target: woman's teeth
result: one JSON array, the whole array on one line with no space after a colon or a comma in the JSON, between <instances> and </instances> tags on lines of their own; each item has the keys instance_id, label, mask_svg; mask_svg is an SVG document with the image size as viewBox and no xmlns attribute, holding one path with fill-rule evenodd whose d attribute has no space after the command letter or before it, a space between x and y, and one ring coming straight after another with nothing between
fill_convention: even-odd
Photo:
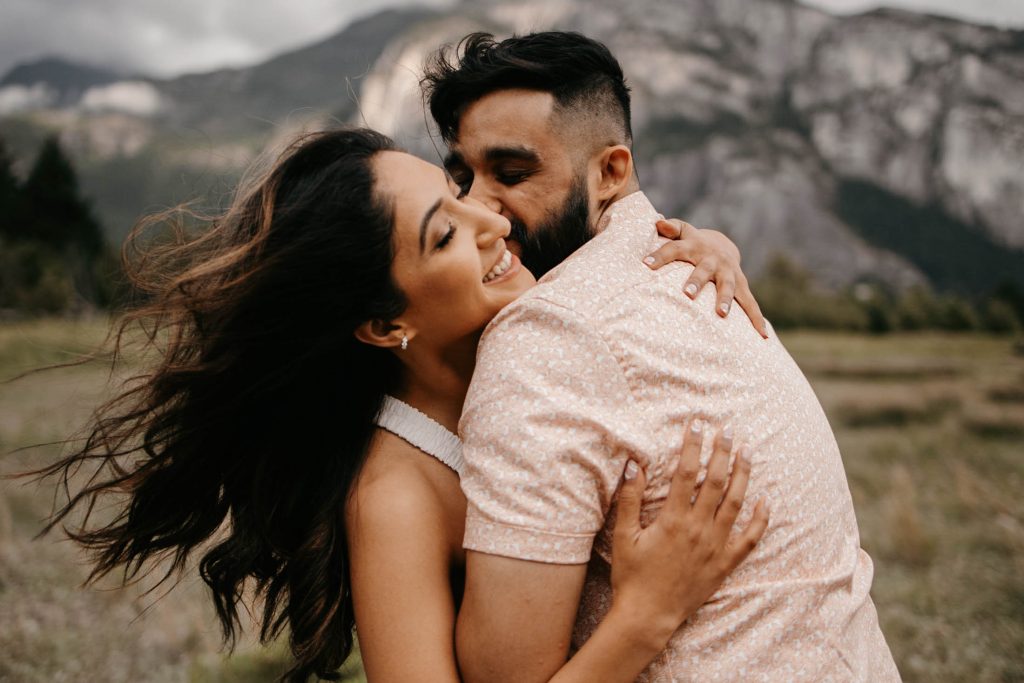
<instances>
[{"instance_id":1,"label":"woman's teeth","mask_svg":"<svg viewBox=\"0 0 1024 683\"><path fill-rule=\"evenodd\" d=\"M483 282L488 282L504 274L512 264L512 255L510 251L506 250L498 263L483 278Z\"/></svg>"}]
</instances>

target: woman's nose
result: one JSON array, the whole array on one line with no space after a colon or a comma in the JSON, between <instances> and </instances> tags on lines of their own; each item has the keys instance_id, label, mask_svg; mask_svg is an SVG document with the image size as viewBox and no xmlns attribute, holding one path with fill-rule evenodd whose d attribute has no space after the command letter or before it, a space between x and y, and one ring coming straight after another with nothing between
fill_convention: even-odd
<instances>
[{"instance_id":1,"label":"woman's nose","mask_svg":"<svg viewBox=\"0 0 1024 683\"><path fill-rule=\"evenodd\" d=\"M506 238L511 233L511 224L509 219L473 198L467 196L466 201L467 206L471 207L477 218L477 230L478 242L485 246L497 240Z\"/></svg>"}]
</instances>

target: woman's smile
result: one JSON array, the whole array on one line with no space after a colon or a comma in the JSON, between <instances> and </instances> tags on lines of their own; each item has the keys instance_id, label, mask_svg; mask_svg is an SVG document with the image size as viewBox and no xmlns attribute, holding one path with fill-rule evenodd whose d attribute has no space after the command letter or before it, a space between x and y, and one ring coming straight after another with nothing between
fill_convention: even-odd
<instances>
[{"instance_id":1,"label":"woman's smile","mask_svg":"<svg viewBox=\"0 0 1024 683\"><path fill-rule=\"evenodd\" d=\"M483 281L486 284L498 284L514 277L518 272L521 267L521 263L518 257L506 248L499 260L491 270L484 276Z\"/></svg>"}]
</instances>

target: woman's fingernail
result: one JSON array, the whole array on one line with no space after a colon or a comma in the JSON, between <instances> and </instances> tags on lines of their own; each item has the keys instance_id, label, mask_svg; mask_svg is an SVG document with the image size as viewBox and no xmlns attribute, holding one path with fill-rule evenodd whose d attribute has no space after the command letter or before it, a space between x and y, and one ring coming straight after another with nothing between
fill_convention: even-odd
<instances>
[{"instance_id":1,"label":"woman's fingernail","mask_svg":"<svg viewBox=\"0 0 1024 683\"><path fill-rule=\"evenodd\" d=\"M731 425L726 425L722 431L722 445L727 449L731 449L733 441L733 430Z\"/></svg>"},{"instance_id":2,"label":"woman's fingernail","mask_svg":"<svg viewBox=\"0 0 1024 683\"><path fill-rule=\"evenodd\" d=\"M698 434L702 432L702 425L700 421L695 419L691 424L691 430L694 434Z\"/></svg>"},{"instance_id":3,"label":"woman's fingernail","mask_svg":"<svg viewBox=\"0 0 1024 683\"><path fill-rule=\"evenodd\" d=\"M748 465L751 463L751 455L749 447L743 446L740 451L740 455L744 463Z\"/></svg>"},{"instance_id":4,"label":"woman's fingernail","mask_svg":"<svg viewBox=\"0 0 1024 683\"><path fill-rule=\"evenodd\" d=\"M730 309L730 304L727 302L722 302L724 303L720 304L719 309L722 313L723 315L727 315Z\"/></svg>"},{"instance_id":5,"label":"woman's fingernail","mask_svg":"<svg viewBox=\"0 0 1024 683\"><path fill-rule=\"evenodd\" d=\"M647 257L643 259L643 261L646 265L651 266L655 263L655 258L652 256L647 256Z\"/></svg>"},{"instance_id":6,"label":"woman's fingernail","mask_svg":"<svg viewBox=\"0 0 1024 683\"><path fill-rule=\"evenodd\" d=\"M635 479L638 473L639 468L636 462L632 460L629 460L625 468L624 475L625 480L631 480Z\"/></svg>"},{"instance_id":7,"label":"woman's fingernail","mask_svg":"<svg viewBox=\"0 0 1024 683\"><path fill-rule=\"evenodd\" d=\"M697 292L697 287L694 283L690 283L686 285L684 290L687 295L691 297L695 296Z\"/></svg>"}]
</instances>

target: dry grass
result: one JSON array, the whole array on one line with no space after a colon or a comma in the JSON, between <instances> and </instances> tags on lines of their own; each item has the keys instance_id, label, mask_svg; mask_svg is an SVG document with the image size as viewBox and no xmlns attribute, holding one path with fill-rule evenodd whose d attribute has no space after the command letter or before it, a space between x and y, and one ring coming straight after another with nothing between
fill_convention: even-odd
<instances>
[{"instance_id":1,"label":"dry grass","mask_svg":"<svg viewBox=\"0 0 1024 683\"><path fill-rule=\"evenodd\" d=\"M155 580L118 590L115 576L98 588L81 588L87 574L85 557L57 533L34 540L53 501L53 483L36 484L22 480L0 480L0 681L22 683L151 681L157 683L236 683L273 681L284 670L288 655L282 645L264 649L249 639L241 642L230 658L222 652L218 627L204 587L193 571L171 591L167 585L147 595ZM0 475L32 469L53 461L61 451L59 444L10 453L23 446L63 440L80 428L102 396L110 369L100 361L85 365L38 373L0 384L0 454ZM73 361L97 349L107 330L103 320L74 323L53 320L0 326L0 382L41 365ZM363 680L358 671L345 680Z\"/></svg>"},{"instance_id":2,"label":"dry grass","mask_svg":"<svg viewBox=\"0 0 1024 683\"><path fill-rule=\"evenodd\" d=\"M842 449L864 544L876 563L873 594L883 628L905 681L993 682L1024 681L1024 436L1024 411L1014 378L1024 378L1024 359L1007 339L977 336L907 335L886 337L793 333L783 339L807 373L833 422ZM191 578L160 600L141 596L142 587L108 591L82 590L83 560L71 546L54 538L32 541L49 506L51 490L9 481L0 483L0 681L185 681L195 683L237 683L272 680L285 658L281 647L265 650L247 641L229 659L220 653L218 637L202 586ZM80 425L100 396L107 369L95 364L30 376L11 384L0 384L0 453L26 444L61 438ZM95 346L105 333L102 321L84 324L47 321L0 328L0 379L43 363L66 360ZM4 457L0 471L7 472L51 461L60 449L50 447Z\"/></svg>"},{"instance_id":3,"label":"dry grass","mask_svg":"<svg viewBox=\"0 0 1024 683\"><path fill-rule=\"evenodd\" d=\"M980 436L996 439L1017 439L1024 438L1024 406L984 404L970 407L965 410L963 420L965 428L969 431Z\"/></svg>"},{"instance_id":4,"label":"dry grass","mask_svg":"<svg viewBox=\"0 0 1024 683\"><path fill-rule=\"evenodd\" d=\"M858 386L849 391L849 395L830 407L829 413L833 421L852 428L863 428L937 423L945 416L959 407L960 399L952 388L944 387L929 387L923 390L917 387L902 384L898 386L872 391L870 387Z\"/></svg>"},{"instance_id":5,"label":"dry grass","mask_svg":"<svg viewBox=\"0 0 1024 683\"><path fill-rule=\"evenodd\" d=\"M1019 404L1002 400L1002 390L1024 374L1024 357L1014 353L1014 344L1006 338L925 334L878 337L796 333L784 339L805 371L832 420L844 457L864 545L875 562L874 598L884 630L905 681L1003 682L1024 680L1024 499L1024 412ZM907 372L898 380L867 372L858 377L830 371L830 367L865 367L873 362L882 367L957 367L957 372Z\"/></svg>"},{"instance_id":6,"label":"dry grass","mask_svg":"<svg viewBox=\"0 0 1024 683\"><path fill-rule=\"evenodd\" d=\"M1011 384L1002 384L991 387L988 392L988 397L993 401L1003 403L1024 403L1024 374Z\"/></svg>"},{"instance_id":7,"label":"dry grass","mask_svg":"<svg viewBox=\"0 0 1024 683\"><path fill-rule=\"evenodd\" d=\"M832 379L845 379L859 381L913 381L954 377L961 374L964 368L962 363L945 359L923 358L897 356L890 358L873 360L869 359L853 359L831 358L809 362L804 369L810 374Z\"/></svg>"}]
</instances>

